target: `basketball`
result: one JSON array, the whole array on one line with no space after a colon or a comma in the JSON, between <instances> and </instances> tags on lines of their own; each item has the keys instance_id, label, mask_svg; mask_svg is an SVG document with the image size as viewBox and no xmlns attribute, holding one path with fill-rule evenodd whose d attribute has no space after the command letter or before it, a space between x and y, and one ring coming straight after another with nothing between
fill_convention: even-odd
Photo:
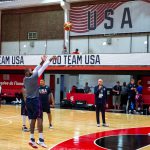
<instances>
[{"instance_id":1,"label":"basketball","mask_svg":"<svg viewBox=\"0 0 150 150\"><path fill-rule=\"evenodd\" d=\"M72 23L68 22L67 22L65 23L64 24L64 30L69 31L72 29Z\"/></svg>"}]
</instances>

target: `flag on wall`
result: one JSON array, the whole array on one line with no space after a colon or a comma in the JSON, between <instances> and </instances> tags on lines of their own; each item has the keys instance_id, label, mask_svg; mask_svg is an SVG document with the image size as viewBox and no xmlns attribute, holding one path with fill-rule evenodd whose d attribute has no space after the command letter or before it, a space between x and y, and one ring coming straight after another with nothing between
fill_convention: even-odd
<instances>
[{"instance_id":1,"label":"flag on wall","mask_svg":"<svg viewBox=\"0 0 150 150\"><path fill-rule=\"evenodd\" d=\"M142 0L140 1L132 1L108 3L93 5L89 5L74 7L71 8L70 13L70 21L73 25L71 31L71 36L78 35L90 35L101 34L122 33L143 32L149 32L150 20L150 16L149 18L150 12L150 0ZM141 23L143 24L141 28Z\"/></svg>"}]
</instances>

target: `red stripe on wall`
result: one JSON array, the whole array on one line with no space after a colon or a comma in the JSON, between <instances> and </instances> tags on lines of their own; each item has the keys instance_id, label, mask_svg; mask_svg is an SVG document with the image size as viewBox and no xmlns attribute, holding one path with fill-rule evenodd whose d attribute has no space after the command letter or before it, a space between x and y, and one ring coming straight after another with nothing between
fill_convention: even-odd
<instances>
[{"instance_id":1,"label":"red stripe on wall","mask_svg":"<svg viewBox=\"0 0 150 150\"><path fill-rule=\"evenodd\" d=\"M116 71L120 70L125 71L150 71L150 66L50 66L45 70L51 70L49 71L58 70L58 71L73 70L71 71L79 70L83 71L86 70L90 71L91 70L97 70L110 71L114 71L112 70ZM19 70L17 71L22 70L24 70L26 68L32 68L32 69L36 66L0 66L0 70Z\"/></svg>"}]
</instances>

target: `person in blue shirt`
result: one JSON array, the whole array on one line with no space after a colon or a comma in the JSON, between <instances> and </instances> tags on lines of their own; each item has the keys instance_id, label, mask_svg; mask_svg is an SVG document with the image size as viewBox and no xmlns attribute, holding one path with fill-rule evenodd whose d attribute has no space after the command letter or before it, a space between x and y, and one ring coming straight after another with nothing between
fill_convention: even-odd
<instances>
[{"instance_id":1,"label":"person in blue shirt","mask_svg":"<svg viewBox=\"0 0 150 150\"><path fill-rule=\"evenodd\" d=\"M141 80L138 80L138 84L137 82L138 85L136 89L136 90L138 94L142 94L143 90L143 87L141 83Z\"/></svg>"},{"instance_id":2,"label":"person in blue shirt","mask_svg":"<svg viewBox=\"0 0 150 150\"><path fill-rule=\"evenodd\" d=\"M136 89L136 94L135 98L136 102L136 110L138 111L143 109L143 96L142 98L143 87L141 81L142 80L138 80L137 85L138 85Z\"/></svg>"},{"instance_id":3,"label":"person in blue shirt","mask_svg":"<svg viewBox=\"0 0 150 150\"><path fill-rule=\"evenodd\" d=\"M94 89L95 99L96 113L97 127L100 127L100 121L99 114L100 110L102 114L102 119L103 123L102 126L107 127L109 126L106 124L105 117L105 107L108 107L107 100L107 92L106 87L103 86L103 81L102 79L98 79L98 83L97 87L96 85Z\"/></svg>"},{"instance_id":4,"label":"person in blue shirt","mask_svg":"<svg viewBox=\"0 0 150 150\"><path fill-rule=\"evenodd\" d=\"M46 112L48 116L49 124L49 128L53 128L52 123L52 116L50 108L50 103L52 108L53 106L54 108L54 98L49 86L47 85L45 85L45 83L44 79L41 79L40 82L39 93L39 97L41 101L43 112Z\"/></svg>"}]
</instances>

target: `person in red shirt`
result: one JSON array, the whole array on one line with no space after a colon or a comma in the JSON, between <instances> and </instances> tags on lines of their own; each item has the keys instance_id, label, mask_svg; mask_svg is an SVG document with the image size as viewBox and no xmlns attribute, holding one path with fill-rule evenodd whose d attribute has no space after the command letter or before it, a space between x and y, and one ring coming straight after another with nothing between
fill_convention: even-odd
<instances>
[{"instance_id":1,"label":"person in red shirt","mask_svg":"<svg viewBox=\"0 0 150 150\"><path fill-rule=\"evenodd\" d=\"M78 49L77 49L71 54L80 54Z\"/></svg>"},{"instance_id":2,"label":"person in red shirt","mask_svg":"<svg viewBox=\"0 0 150 150\"><path fill-rule=\"evenodd\" d=\"M74 85L73 85L71 90L70 93L76 93L76 89L78 88Z\"/></svg>"}]
</instances>

